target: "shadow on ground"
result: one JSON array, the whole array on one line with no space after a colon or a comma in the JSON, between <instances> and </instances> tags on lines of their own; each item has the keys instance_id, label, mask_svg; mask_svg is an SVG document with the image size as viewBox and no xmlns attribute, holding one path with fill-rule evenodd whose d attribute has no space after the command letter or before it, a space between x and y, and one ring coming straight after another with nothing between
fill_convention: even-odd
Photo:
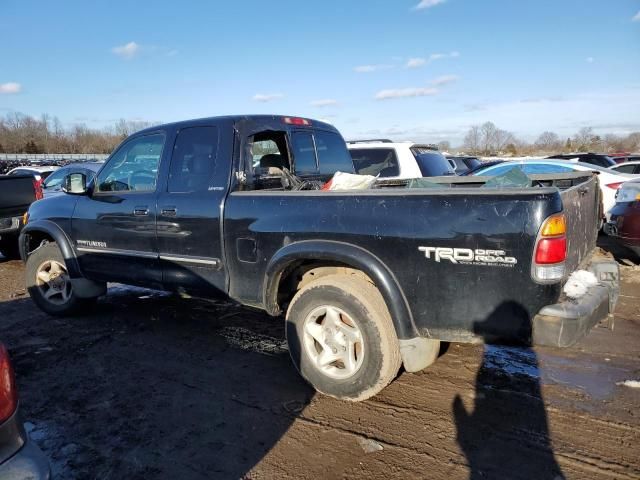
<instances>
[{"instance_id":1,"label":"shadow on ground","mask_svg":"<svg viewBox=\"0 0 640 480\"><path fill-rule=\"evenodd\" d=\"M513 478L514 472L521 472L521 478L542 479L559 479L564 478L553 452L544 402L542 398L537 355L531 347L502 348L486 344L484 348L483 357L476 376L474 404L468 412L460 396L455 397L452 408L457 430L457 440L469 464L471 480L507 478ZM505 322L512 323L514 331L527 334L521 330L531 324L526 310L514 302L506 302L500 306L485 320L474 325L475 333L486 341L499 342L498 332L504 331ZM518 371L508 371L513 361L508 356L517 355ZM507 369L495 368L501 367L503 362Z\"/></svg>"},{"instance_id":2,"label":"shadow on ground","mask_svg":"<svg viewBox=\"0 0 640 480\"><path fill-rule=\"evenodd\" d=\"M22 412L31 435L51 459L54 477L67 479L84 478L243 478L281 438L299 413L309 403L313 393L292 368L285 344L283 322L254 311L232 305L188 301L151 291L127 288L111 290L92 315L78 318L51 318L37 311L28 299L0 303L0 317L16 319L1 326L0 337L10 348L22 396ZM15 311L29 312L29 321Z\"/></svg>"}]
</instances>

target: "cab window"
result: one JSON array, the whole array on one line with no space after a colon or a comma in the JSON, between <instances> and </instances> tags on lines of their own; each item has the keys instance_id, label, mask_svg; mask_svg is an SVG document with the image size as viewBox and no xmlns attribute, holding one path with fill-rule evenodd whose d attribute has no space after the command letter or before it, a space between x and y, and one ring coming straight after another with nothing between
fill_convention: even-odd
<instances>
[{"instance_id":1,"label":"cab window","mask_svg":"<svg viewBox=\"0 0 640 480\"><path fill-rule=\"evenodd\" d=\"M216 157L218 142L218 135L217 128L213 126L204 126L186 128L179 131L174 147L171 161L168 185L168 191L173 193L178 192L192 192L207 191L211 185L216 183L215 175ZM220 184L220 178L216 181Z\"/></svg>"},{"instance_id":2,"label":"cab window","mask_svg":"<svg viewBox=\"0 0 640 480\"><path fill-rule=\"evenodd\" d=\"M160 160L165 141L165 134L153 134L132 139L121 146L115 153L99 174L96 183L96 192L127 192L148 192L155 191Z\"/></svg>"}]
</instances>

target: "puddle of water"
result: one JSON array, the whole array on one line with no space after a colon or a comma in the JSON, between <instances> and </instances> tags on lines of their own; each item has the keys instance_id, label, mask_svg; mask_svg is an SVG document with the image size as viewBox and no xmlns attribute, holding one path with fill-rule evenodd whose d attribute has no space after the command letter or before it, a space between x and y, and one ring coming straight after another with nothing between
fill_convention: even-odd
<instances>
[{"instance_id":1,"label":"puddle of water","mask_svg":"<svg viewBox=\"0 0 640 480\"><path fill-rule=\"evenodd\" d=\"M561 357L545 353L537 354L531 348L520 347L485 345L484 367L500 371L507 375L514 376L522 375L539 380L541 384L554 385L560 385L573 390L578 390L597 400L602 400L610 396L614 391L617 383L629 378L630 373L628 369L608 362L599 362L590 357L580 358L571 358Z\"/></svg>"}]
</instances>

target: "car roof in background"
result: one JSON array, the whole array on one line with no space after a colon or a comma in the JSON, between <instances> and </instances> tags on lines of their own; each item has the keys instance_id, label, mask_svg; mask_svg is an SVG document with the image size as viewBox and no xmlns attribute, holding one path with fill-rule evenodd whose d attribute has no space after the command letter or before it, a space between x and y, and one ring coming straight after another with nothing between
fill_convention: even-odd
<instances>
[{"instance_id":1,"label":"car roof in background","mask_svg":"<svg viewBox=\"0 0 640 480\"><path fill-rule=\"evenodd\" d=\"M12 171L21 170L26 170L39 173L57 170L57 169L61 167L55 166L20 166L12 169L7 173L11 173Z\"/></svg>"}]
</instances>

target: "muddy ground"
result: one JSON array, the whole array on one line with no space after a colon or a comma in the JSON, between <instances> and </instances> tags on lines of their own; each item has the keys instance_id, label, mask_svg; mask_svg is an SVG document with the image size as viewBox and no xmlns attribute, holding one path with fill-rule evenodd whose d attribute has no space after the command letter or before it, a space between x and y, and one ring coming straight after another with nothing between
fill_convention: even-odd
<instances>
[{"instance_id":1,"label":"muddy ground","mask_svg":"<svg viewBox=\"0 0 640 480\"><path fill-rule=\"evenodd\" d=\"M0 260L0 339L8 345L16 371L21 397L21 410L31 436L50 458L56 479L356 478L427 478L431 479L536 478L640 479L640 389L623 385L624 380L640 380L640 268L638 259L617 251L622 270L622 293L616 314L615 330L597 328L575 347L566 350L448 344L436 364L419 374L402 373L392 385L370 401L352 405L317 395L299 377L290 362L284 339L283 321L231 304L186 300L158 292L114 286L91 314L74 318L51 318L40 312L25 295L22 263Z\"/></svg>"}]
</instances>

